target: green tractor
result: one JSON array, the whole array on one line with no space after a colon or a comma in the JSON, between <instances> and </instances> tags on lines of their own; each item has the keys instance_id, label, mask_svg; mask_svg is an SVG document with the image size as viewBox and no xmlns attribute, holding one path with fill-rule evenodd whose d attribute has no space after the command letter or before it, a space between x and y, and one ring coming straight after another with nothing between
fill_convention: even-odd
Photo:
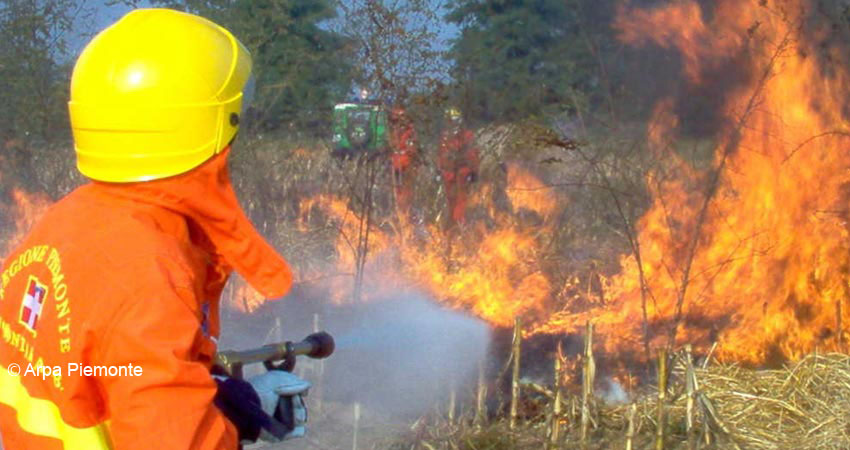
<instances>
[{"instance_id":1,"label":"green tractor","mask_svg":"<svg viewBox=\"0 0 850 450\"><path fill-rule=\"evenodd\" d=\"M332 154L337 157L348 159L366 155L373 156L385 150L388 146L387 134L388 124L387 112L381 105L362 103L342 103L335 106L333 114L333 135L332 139L333 147Z\"/></svg>"}]
</instances>

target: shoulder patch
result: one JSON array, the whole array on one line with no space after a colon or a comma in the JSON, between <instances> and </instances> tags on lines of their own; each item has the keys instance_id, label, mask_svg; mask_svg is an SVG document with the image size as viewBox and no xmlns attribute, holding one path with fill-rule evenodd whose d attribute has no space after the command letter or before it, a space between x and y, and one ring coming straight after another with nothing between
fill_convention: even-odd
<instances>
[{"instance_id":1,"label":"shoulder patch","mask_svg":"<svg viewBox=\"0 0 850 450\"><path fill-rule=\"evenodd\" d=\"M29 277L27 288L24 294L21 305L19 322L26 328L35 335L38 320L42 312L44 301L47 295L47 285L42 284L35 276L31 275Z\"/></svg>"}]
</instances>

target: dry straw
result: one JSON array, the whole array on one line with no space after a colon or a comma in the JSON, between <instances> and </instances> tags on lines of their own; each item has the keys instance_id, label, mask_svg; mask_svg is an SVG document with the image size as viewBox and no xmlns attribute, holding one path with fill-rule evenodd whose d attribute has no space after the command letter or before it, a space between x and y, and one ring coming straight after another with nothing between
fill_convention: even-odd
<instances>
[{"instance_id":1,"label":"dry straw","mask_svg":"<svg viewBox=\"0 0 850 450\"><path fill-rule=\"evenodd\" d=\"M669 429L678 431L676 436L670 436L669 448L688 448L688 371L698 380L696 398L698 414L692 426L703 430L702 434L710 436L711 448L780 449L850 449L850 356L841 354L812 354L782 370L753 370L734 365L713 365L703 369L689 369L684 352L677 356L669 384L671 395L665 411ZM645 422L657 416L657 398L647 395L637 400L639 413L645 416L640 420ZM628 406L624 405L608 411L609 427L627 429ZM703 438L697 445L691 440L691 446L707 448ZM642 433L651 433L656 426L643 428ZM696 382L691 378L691 390Z\"/></svg>"},{"instance_id":2,"label":"dry straw","mask_svg":"<svg viewBox=\"0 0 850 450\"><path fill-rule=\"evenodd\" d=\"M812 354L779 370L754 370L731 364L711 364L701 368L687 363L687 351L671 355L663 415L665 423L664 449L850 449L850 356L841 354ZM635 396L632 403L616 405L597 404L597 426L587 436L586 448L594 449L628 448L641 449L654 447L657 439L659 395L654 383ZM480 448L503 449L552 447L545 417L524 421L522 426L511 430L506 421L494 421L488 426L477 430L471 426L440 430L436 428L429 430L429 444L436 448ZM580 412L566 408L574 399L564 397L563 427L559 448L582 449ZM542 396L551 403L555 393L547 387L527 382L528 395ZM424 448L410 441L407 448Z\"/></svg>"}]
</instances>

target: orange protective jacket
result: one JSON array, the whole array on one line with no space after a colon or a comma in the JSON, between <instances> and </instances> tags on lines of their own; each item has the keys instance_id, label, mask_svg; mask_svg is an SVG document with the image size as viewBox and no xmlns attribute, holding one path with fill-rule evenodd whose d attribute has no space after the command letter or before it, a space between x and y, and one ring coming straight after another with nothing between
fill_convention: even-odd
<instances>
[{"instance_id":1,"label":"orange protective jacket","mask_svg":"<svg viewBox=\"0 0 850 450\"><path fill-rule=\"evenodd\" d=\"M410 166L417 153L417 138L415 130L412 123L403 123L391 129L390 138L390 142L392 150L391 157L391 162L393 169L400 171L404 171Z\"/></svg>"},{"instance_id":2,"label":"orange protective jacket","mask_svg":"<svg viewBox=\"0 0 850 450\"><path fill-rule=\"evenodd\" d=\"M448 130L444 132L441 138L438 160L438 166L443 175L444 181L449 182L454 182L460 178L459 182L463 183L462 179L473 172L477 172L479 167L479 154L478 149L475 143L474 133L470 130L466 129L461 129L456 131Z\"/></svg>"},{"instance_id":3,"label":"orange protective jacket","mask_svg":"<svg viewBox=\"0 0 850 450\"><path fill-rule=\"evenodd\" d=\"M288 264L261 238L240 209L228 177L225 151L189 173L162 180L129 184L94 183L82 186L51 207L20 245L3 261L0 294L0 434L6 449L149 449L153 445L165 449L234 449L238 446L236 429L212 403L217 387L209 372L219 332L219 295L232 269L239 271L256 289L269 298L283 296L292 284ZM39 366L51 367L53 373L37 372ZM9 375L17 366L20 376ZM80 374L85 365L90 374Z\"/></svg>"}]
</instances>

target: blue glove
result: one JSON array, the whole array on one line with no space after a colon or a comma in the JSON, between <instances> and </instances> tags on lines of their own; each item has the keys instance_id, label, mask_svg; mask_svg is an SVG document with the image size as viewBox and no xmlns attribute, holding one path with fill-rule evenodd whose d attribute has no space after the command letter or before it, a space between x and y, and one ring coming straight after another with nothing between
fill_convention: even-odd
<instances>
[{"instance_id":1,"label":"blue glove","mask_svg":"<svg viewBox=\"0 0 850 450\"><path fill-rule=\"evenodd\" d=\"M303 398L308 394L311 383L289 372L278 370L271 370L263 374L253 377L247 380L258 396L264 412L281 423L287 431L284 436L280 437L270 433L264 428L260 431L259 438L266 441L275 442L304 436L306 432L306 424L308 417L306 405Z\"/></svg>"}]
</instances>

